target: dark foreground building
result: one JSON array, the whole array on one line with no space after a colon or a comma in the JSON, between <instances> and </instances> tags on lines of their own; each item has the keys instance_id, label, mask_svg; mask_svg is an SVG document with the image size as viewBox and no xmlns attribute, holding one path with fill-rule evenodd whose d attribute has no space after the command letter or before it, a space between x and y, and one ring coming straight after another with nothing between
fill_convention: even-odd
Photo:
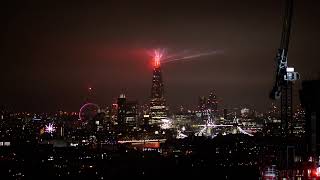
<instances>
[{"instance_id":1,"label":"dark foreground building","mask_svg":"<svg viewBox=\"0 0 320 180\"><path fill-rule=\"evenodd\" d=\"M310 80L308 81L303 81L302 84L302 88L300 92L300 97L302 105L302 106L305 110L306 126L306 139L308 146L308 151L309 155L313 155L314 156L319 153L319 148L316 147L320 144L320 80Z\"/></svg>"}]
</instances>

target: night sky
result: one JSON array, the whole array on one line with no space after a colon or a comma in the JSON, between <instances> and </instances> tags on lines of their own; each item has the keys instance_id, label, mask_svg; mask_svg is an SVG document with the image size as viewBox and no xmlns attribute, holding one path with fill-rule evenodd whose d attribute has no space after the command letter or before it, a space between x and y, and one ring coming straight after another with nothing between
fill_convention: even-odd
<instances>
[{"instance_id":1,"label":"night sky","mask_svg":"<svg viewBox=\"0 0 320 180\"><path fill-rule=\"evenodd\" d=\"M197 104L198 96L207 95L213 89L219 99L221 106L228 107L245 106L254 107L259 110L264 110L271 102L268 95L272 87L275 73L275 55L280 42L282 23L283 3L279 0L212 0L207 2L201 1L126 1L119 2L103 1L49 1L12 1L1 4L1 72L0 104L18 111L47 111L51 112L61 109L69 111L77 111L86 98L88 86L93 88L93 101L103 106L111 104L120 93L125 92L129 99L138 100L141 105L149 101L152 76L152 63L147 51L153 48L164 48L173 53L186 50L222 50L220 54L199 58L192 61L181 61L162 65L167 102L173 110L180 105L193 107ZM319 75L320 69L319 43L320 39L320 2L316 0L296 0L289 53L289 65L294 66L304 79L314 79ZM301 81L296 83L294 94L297 98Z\"/></svg>"}]
</instances>

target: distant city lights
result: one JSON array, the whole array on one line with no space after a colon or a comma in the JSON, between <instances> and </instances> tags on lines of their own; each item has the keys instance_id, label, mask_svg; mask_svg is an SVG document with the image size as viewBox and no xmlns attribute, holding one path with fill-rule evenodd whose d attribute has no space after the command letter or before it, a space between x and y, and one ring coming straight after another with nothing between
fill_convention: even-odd
<instances>
[{"instance_id":1,"label":"distant city lights","mask_svg":"<svg viewBox=\"0 0 320 180\"><path fill-rule=\"evenodd\" d=\"M162 119L161 122L162 124L160 126L161 129L168 129L172 128L172 120L171 120L167 118L168 119Z\"/></svg>"}]
</instances>

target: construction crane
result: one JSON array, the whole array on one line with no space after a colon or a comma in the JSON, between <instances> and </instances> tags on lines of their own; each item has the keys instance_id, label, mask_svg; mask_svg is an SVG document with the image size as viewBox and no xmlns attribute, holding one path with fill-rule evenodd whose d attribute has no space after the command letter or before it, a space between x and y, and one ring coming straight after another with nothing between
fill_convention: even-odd
<instances>
[{"instance_id":1,"label":"construction crane","mask_svg":"<svg viewBox=\"0 0 320 180\"><path fill-rule=\"evenodd\" d=\"M289 132L288 124L292 122L292 88L293 82L299 79L299 73L294 71L294 67L288 67L288 52L290 36L291 25L293 10L293 0L286 0L285 13L283 19L283 29L281 38L280 47L278 50L276 57L276 66L277 64L275 83L273 88L270 94L270 97L275 100L280 100L281 104L281 133L283 136L287 136ZM290 128L290 132L292 132L292 128Z\"/></svg>"}]
</instances>

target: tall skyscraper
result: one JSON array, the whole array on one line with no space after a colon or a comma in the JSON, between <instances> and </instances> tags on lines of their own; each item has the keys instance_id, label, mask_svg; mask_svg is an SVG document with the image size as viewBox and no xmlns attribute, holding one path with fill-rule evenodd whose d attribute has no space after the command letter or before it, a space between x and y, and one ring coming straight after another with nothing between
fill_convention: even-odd
<instances>
[{"instance_id":1,"label":"tall skyscraper","mask_svg":"<svg viewBox=\"0 0 320 180\"><path fill-rule=\"evenodd\" d=\"M210 109L213 115L213 116L217 116L218 112L218 103L216 95L211 91L207 100L207 108Z\"/></svg>"},{"instance_id":2,"label":"tall skyscraper","mask_svg":"<svg viewBox=\"0 0 320 180\"><path fill-rule=\"evenodd\" d=\"M153 75L151 92L150 107L150 119L149 124L159 124L161 121L161 119L165 119L167 116L167 112L166 101L164 95L164 87L163 83L161 70L160 61L162 55L158 52L156 51L155 53Z\"/></svg>"},{"instance_id":3,"label":"tall skyscraper","mask_svg":"<svg viewBox=\"0 0 320 180\"><path fill-rule=\"evenodd\" d=\"M124 128L126 116L126 98L124 94L121 94L118 99L117 102L117 108L118 106L117 113L117 121L119 129L123 130Z\"/></svg>"}]
</instances>

